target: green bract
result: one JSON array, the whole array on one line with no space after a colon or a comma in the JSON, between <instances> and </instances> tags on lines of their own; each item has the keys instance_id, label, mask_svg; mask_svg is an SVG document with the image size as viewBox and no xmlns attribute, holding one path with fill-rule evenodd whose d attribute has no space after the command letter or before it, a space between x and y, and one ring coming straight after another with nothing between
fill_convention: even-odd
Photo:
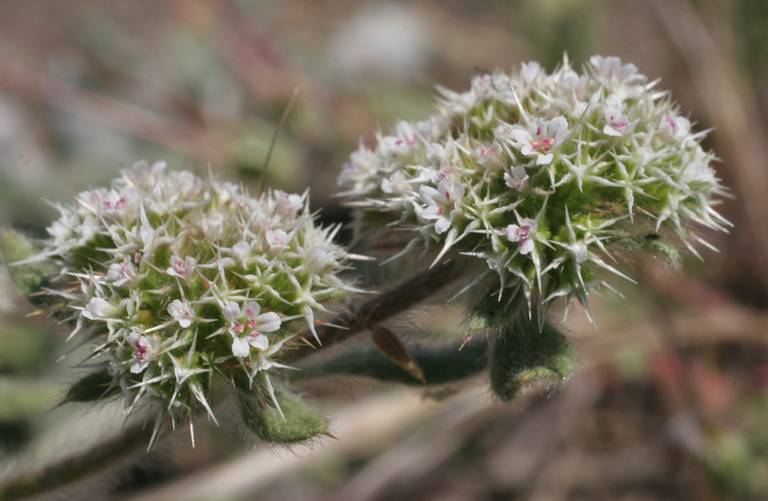
<instances>
[{"instance_id":1,"label":"green bract","mask_svg":"<svg viewBox=\"0 0 768 501\"><path fill-rule=\"evenodd\" d=\"M92 401L123 393L127 413L147 405L156 411L156 430L165 422L188 418L196 408L210 409L209 400L213 377L222 375L241 392L260 392L281 412L269 374L273 368L282 366L273 359L294 335L306 325L314 333L315 315L326 308L322 304L354 288L337 276L348 254L331 241L335 230L315 227L308 211L306 197L277 191L252 199L239 185L201 178L187 171L164 173L165 164L139 163L112 183L111 189L97 189L77 194L75 205L58 207L62 215L48 230L51 236L41 253L28 261L54 265L56 277L49 292L75 330L95 346L88 362L96 370L74 385L68 394L67 401Z\"/></svg>"},{"instance_id":2,"label":"green bract","mask_svg":"<svg viewBox=\"0 0 768 501\"><path fill-rule=\"evenodd\" d=\"M359 209L358 233L384 225L412 233L403 253L420 246L435 253L430 259L435 263L456 254L475 256L488 262L488 275L495 276L498 299L523 294L529 304L545 305L555 298L565 297L569 305L575 298L587 306L587 294L601 283L597 272L601 269L623 276L612 264L618 251L649 251L674 264L677 259L679 242L691 249L694 241L704 242L691 230L692 223L719 230L730 224L713 209L713 196L726 193L709 165L715 158L699 146L704 133L692 133L689 120L682 116L665 91L657 91L633 65L622 65L618 58L592 57L580 75L566 61L550 75L536 63L524 64L516 75L497 73L475 77L470 91L460 94L441 88L440 113L420 123L399 122L392 135L380 136L373 151L362 145L345 166L339 180L346 201Z\"/></svg>"}]
</instances>

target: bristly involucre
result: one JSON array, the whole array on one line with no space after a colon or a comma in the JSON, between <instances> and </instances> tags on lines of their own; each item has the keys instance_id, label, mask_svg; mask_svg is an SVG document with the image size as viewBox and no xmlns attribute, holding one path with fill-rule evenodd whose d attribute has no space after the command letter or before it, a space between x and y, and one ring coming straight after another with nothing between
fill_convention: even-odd
<instances>
[{"instance_id":1,"label":"bristly involucre","mask_svg":"<svg viewBox=\"0 0 768 501\"><path fill-rule=\"evenodd\" d=\"M190 417L196 407L211 412L208 400L213 376L222 375L236 385L244 383L268 397L279 408L269 376L271 368L282 367L274 358L289 339L306 326L314 333L315 315L325 310L324 303L355 288L338 276L348 255L331 241L337 228L316 228L308 209L307 197L275 191L252 199L242 187L185 171L165 173L165 163L147 164L142 162L123 172L109 189L96 189L78 194L74 205L57 206L62 216L48 228L50 238L38 258L60 265L59 288L51 291L70 314L68 321L95 346L87 364L100 366L112 376L112 387L122 388L127 413L148 405L156 410L156 427Z\"/></svg>"},{"instance_id":2,"label":"bristly involucre","mask_svg":"<svg viewBox=\"0 0 768 501\"><path fill-rule=\"evenodd\" d=\"M596 272L601 269L623 276L613 265L618 250L649 251L674 264L677 260L679 242L693 251L692 241L705 243L691 230L692 222L724 232L729 223L713 209L713 196L726 194L710 165L716 157L699 146L705 132L693 133L690 121L681 114L666 92L654 90L656 82L650 82L631 64L623 65L618 58L593 56L580 75L565 61L550 75L536 63L526 63L512 76L500 72L475 77L470 91L461 94L440 87L440 113L420 123L399 122L391 135L380 135L375 150L361 145L345 166L339 180L345 201L359 210L358 233L384 225L413 233L405 252L420 246L435 251L434 263L459 253L485 259L491 275L497 277L498 299L523 294L529 302L544 306L557 297L580 300L586 307L588 293L601 283Z\"/></svg>"}]
</instances>

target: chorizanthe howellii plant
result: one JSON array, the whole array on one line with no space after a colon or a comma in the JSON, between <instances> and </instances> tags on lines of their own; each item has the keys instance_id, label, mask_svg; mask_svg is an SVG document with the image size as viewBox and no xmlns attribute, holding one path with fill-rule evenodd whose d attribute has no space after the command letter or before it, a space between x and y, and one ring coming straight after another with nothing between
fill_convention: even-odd
<instances>
[{"instance_id":1,"label":"chorizanthe howellii plant","mask_svg":"<svg viewBox=\"0 0 768 501\"><path fill-rule=\"evenodd\" d=\"M439 113L419 123L400 122L391 135L380 135L374 150L361 145L345 166L339 179L345 201L359 209L358 233L386 226L412 232L403 253L419 247L434 251L433 263L462 254L486 260L496 301L527 302L529 307L546 307L554 298L564 297L569 306L575 298L588 309L587 295L603 282L598 272L604 270L625 277L614 266L617 255L645 250L675 265L681 243L695 253L692 242L707 244L691 229L695 224L722 231L730 224L713 209L715 195L726 195L710 164L716 158L699 145L706 132L695 132L665 91L660 91L630 64L622 64L619 58L593 56L580 74L572 69L567 59L550 75L537 62L527 63L511 76L500 72L475 77L470 90L461 94L440 87Z\"/></svg>"},{"instance_id":2,"label":"chorizanthe howellii plant","mask_svg":"<svg viewBox=\"0 0 768 501\"><path fill-rule=\"evenodd\" d=\"M62 216L48 228L50 237L39 254L25 261L29 265L48 265L47 273L59 276L45 289L58 317L74 327L70 338L81 332L83 343L91 343L94 351L86 362L94 371L71 388L66 401L90 401L123 394L126 414L148 406L155 417L155 433L166 423L190 420L195 409L204 409L214 418L209 401L215 378L222 376L237 388L246 424L261 435L273 433L260 410L277 410L282 421L285 403L295 412L297 404L269 378L274 368L284 366L275 360L301 329L314 333L317 314L326 310L324 303L356 289L337 275L345 266L346 252L331 241L337 228L317 228L308 210L307 197L275 191L253 199L239 185L200 177L188 171L165 172L165 163L140 163L127 170L109 188L79 192L73 205L56 205ZM283 435L272 439L287 442L307 437ZM324 430L325 421L309 424Z\"/></svg>"}]
</instances>

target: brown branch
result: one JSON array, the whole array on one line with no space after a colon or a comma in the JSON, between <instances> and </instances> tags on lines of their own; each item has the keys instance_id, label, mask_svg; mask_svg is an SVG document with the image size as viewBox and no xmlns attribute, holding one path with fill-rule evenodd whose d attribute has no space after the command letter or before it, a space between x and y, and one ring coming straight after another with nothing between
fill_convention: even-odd
<instances>
[{"instance_id":1,"label":"brown branch","mask_svg":"<svg viewBox=\"0 0 768 501\"><path fill-rule=\"evenodd\" d=\"M473 267L467 265L466 260L457 259L443 263L420 273L396 287L380 294L375 298L348 313L339 316L329 323L345 327L340 328L329 325L324 325L317 328L317 332L323 348L339 343L366 329L369 325L379 323L413 307L438 292L446 286L460 278ZM285 361L295 361L303 358L317 351L314 346L303 345L287 354Z\"/></svg>"}]
</instances>

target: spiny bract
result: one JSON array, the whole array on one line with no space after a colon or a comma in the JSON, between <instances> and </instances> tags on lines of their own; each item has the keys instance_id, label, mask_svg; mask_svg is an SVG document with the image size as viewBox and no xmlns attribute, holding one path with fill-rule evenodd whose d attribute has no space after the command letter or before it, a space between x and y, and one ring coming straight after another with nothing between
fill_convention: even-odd
<instances>
[{"instance_id":1,"label":"spiny bract","mask_svg":"<svg viewBox=\"0 0 768 501\"><path fill-rule=\"evenodd\" d=\"M273 359L289 339L306 324L313 333L316 312L325 310L323 303L354 289L337 276L348 254L331 241L337 228L315 228L305 197L276 191L253 199L238 185L200 177L186 171L164 173L165 163L147 164L142 161L113 182L110 189L96 189L78 194L74 206L57 206L62 216L47 229L51 237L38 258L58 264L60 287L50 291L76 328L70 337L79 331L96 347L88 361L110 376L103 394L124 392L126 413L148 405L156 410L156 431L165 422L190 417L196 407L211 412L208 400L212 379L216 374L224 376L242 391L262 391L279 408L269 376L270 369L282 366Z\"/></svg>"},{"instance_id":2,"label":"spiny bract","mask_svg":"<svg viewBox=\"0 0 768 501\"><path fill-rule=\"evenodd\" d=\"M704 242L690 229L690 222L723 231L729 223L714 210L712 196L726 194L710 165L715 156L699 146L705 133L691 133L691 124L671 101L667 92L659 91L631 64L623 65L618 58L593 56L580 75L571 68L567 59L550 75L535 62L523 64L520 71L510 76L501 72L475 77L470 91L461 94L439 87L441 113L419 123L399 122L392 135L380 136L374 150L361 145L345 166L339 180L346 201L359 209L358 233L383 224L415 233L403 253L420 245L437 251L434 263L457 253L483 258L497 279L498 297L524 294L529 304L547 305L554 298L565 297L569 306L575 297L587 307L587 296L600 282L595 271L602 269L624 276L609 263L618 249L651 251L674 265L678 256L676 241L694 251L690 241Z\"/></svg>"}]
</instances>

